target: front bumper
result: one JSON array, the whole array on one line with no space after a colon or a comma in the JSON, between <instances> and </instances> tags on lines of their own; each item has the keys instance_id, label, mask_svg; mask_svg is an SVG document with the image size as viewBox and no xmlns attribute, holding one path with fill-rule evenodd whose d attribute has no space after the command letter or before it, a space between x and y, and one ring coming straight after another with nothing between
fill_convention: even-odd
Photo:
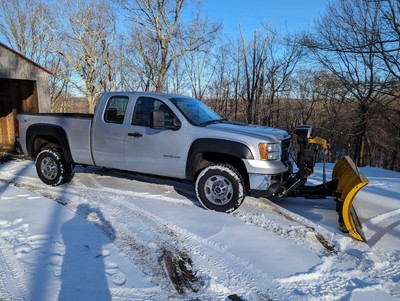
<instances>
[{"instance_id":1,"label":"front bumper","mask_svg":"<svg viewBox=\"0 0 400 301\"><path fill-rule=\"evenodd\" d=\"M247 170L249 177L249 194L256 197L265 197L273 194L276 190L281 184L281 181L277 179L283 179L279 176L291 171L290 164L289 166L285 165L282 161L272 161L250 160L243 160Z\"/></svg>"},{"instance_id":2,"label":"front bumper","mask_svg":"<svg viewBox=\"0 0 400 301\"><path fill-rule=\"evenodd\" d=\"M243 159L243 161L246 167L246 169L249 175L252 174L272 175L276 175L284 173L288 171L289 170L289 166L285 165L283 162L278 160L270 161L255 160Z\"/></svg>"}]
</instances>

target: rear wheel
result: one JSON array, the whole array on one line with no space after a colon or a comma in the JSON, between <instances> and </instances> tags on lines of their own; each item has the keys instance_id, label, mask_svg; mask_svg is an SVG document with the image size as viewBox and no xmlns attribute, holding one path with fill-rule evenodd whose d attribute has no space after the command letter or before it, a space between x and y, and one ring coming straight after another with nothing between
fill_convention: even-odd
<instances>
[{"instance_id":1,"label":"rear wheel","mask_svg":"<svg viewBox=\"0 0 400 301\"><path fill-rule=\"evenodd\" d=\"M216 164L208 167L201 171L196 180L195 185L196 194L199 201L205 208L217 211L230 213L237 209L242 203L245 197L245 190L242 177L238 171L233 166L226 164Z\"/></svg>"},{"instance_id":2,"label":"rear wheel","mask_svg":"<svg viewBox=\"0 0 400 301\"><path fill-rule=\"evenodd\" d=\"M67 163L63 157L60 150L52 148L44 149L37 155L36 160L36 167L37 173L40 179L46 184L54 186L60 185L70 181L73 176L73 166L71 163Z\"/></svg>"}]
</instances>

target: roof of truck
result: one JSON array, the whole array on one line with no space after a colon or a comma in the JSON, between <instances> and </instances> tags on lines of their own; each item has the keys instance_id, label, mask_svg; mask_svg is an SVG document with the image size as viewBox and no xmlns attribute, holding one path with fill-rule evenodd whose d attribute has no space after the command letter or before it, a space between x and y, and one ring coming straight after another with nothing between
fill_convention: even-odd
<instances>
[{"instance_id":1,"label":"roof of truck","mask_svg":"<svg viewBox=\"0 0 400 301\"><path fill-rule=\"evenodd\" d=\"M170 93L154 92L136 91L117 91L113 92L106 92L103 94L111 95L126 94L139 95L156 96L160 96L166 98L174 98L178 97L193 98L190 96L186 96L186 95Z\"/></svg>"}]
</instances>

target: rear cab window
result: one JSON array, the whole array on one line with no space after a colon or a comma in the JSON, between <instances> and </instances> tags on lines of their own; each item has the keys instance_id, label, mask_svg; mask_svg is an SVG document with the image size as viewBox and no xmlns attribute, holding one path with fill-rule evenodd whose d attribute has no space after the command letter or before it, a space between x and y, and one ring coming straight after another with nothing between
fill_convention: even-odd
<instances>
[{"instance_id":1,"label":"rear cab window","mask_svg":"<svg viewBox=\"0 0 400 301\"><path fill-rule=\"evenodd\" d=\"M103 117L105 122L110 123L122 124L124 120L125 115L129 100L129 97L125 96L113 96L108 100L106 108Z\"/></svg>"}]
</instances>

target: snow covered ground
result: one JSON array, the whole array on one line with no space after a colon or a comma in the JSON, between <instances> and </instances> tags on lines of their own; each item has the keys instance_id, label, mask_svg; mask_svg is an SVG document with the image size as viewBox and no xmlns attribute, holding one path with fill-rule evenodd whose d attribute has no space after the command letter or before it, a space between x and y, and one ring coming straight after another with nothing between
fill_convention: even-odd
<instances>
[{"instance_id":1,"label":"snow covered ground","mask_svg":"<svg viewBox=\"0 0 400 301\"><path fill-rule=\"evenodd\" d=\"M371 183L357 195L355 206L362 222L367 243L357 242L338 230L334 202L330 200L307 200L300 198L274 199L270 200L247 198L242 206L231 215L203 210L195 199L192 186L188 183L94 168L78 167L71 183L57 187L46 186L37 178L33 161L12 158L0 163L0 300L47 300L87 301L92 300L350 300L400 300L400 173L371 168L362 168ZM310 181L316 181L322 177L320 166ZM333 165L328 165L328 175Z\"/></svg>"}]
</instances>

